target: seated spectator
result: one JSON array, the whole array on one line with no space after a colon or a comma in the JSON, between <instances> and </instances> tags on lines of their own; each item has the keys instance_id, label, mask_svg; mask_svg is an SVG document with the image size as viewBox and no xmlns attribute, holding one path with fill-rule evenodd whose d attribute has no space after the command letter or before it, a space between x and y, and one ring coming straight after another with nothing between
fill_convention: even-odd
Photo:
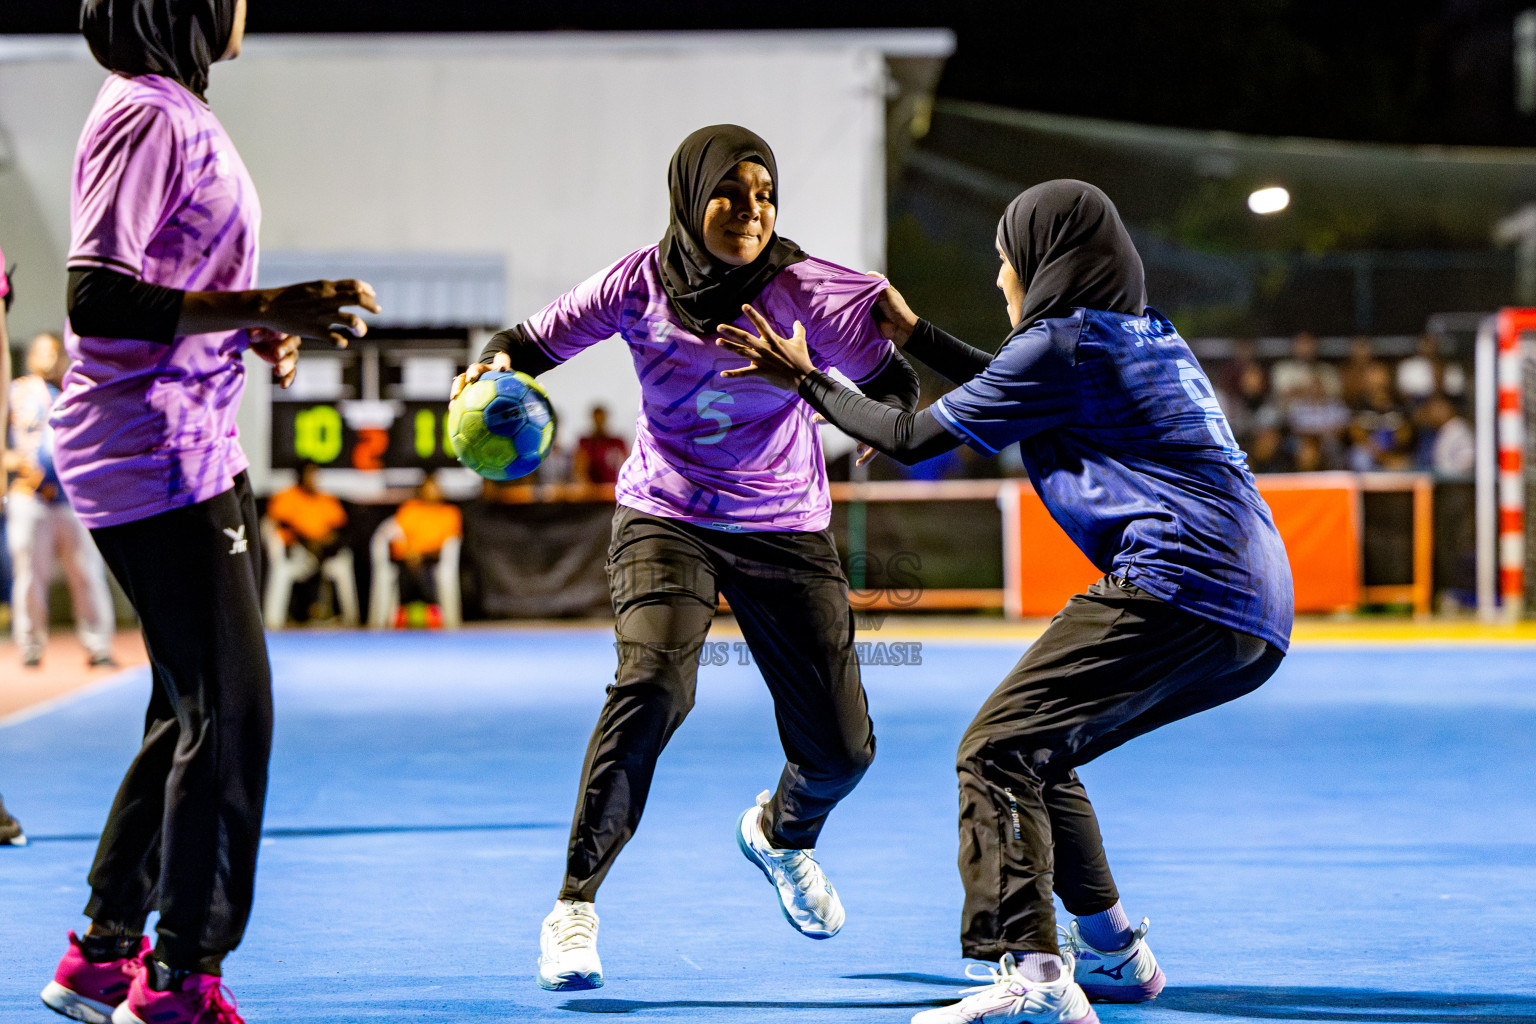
<instances>
[{"instance_id":1,"label":"seated spectator","mask_svg":"<svg viewBox=\"0 0 1536 1024\"><path fill-rule=\"evenodd\" d=\"M298 483L275 494L269 499L266 514L276 527L286 549L302 547L314 557L317 565L336 554L344 544L341 533L349 520L339 499L318 490L318 466L310 461L300 465ZM327 613L319 600L324 579L318 571L294 583L290 617L299 622L322 617Z\"/></svg>"},{"instance_id":2,"label":"seated spectator","mask_svg":"<svg viewBox=\"0 0 1536 1024\"><path fill-rule=\"evenodd\" d=\"M1223 384L1217 388L1216 396L1240 447L1252 455L1260 434L1268 432L1274 433L1273 444L1278 445L1278 430L1284 418L1270 400L1268 376L1261 364L1251 360L1244 364L1238 372L1222 374ZM1265 448L1270 456L1275 450L1266 442Z\"/></svg>"},{"instance_id":3,"label":"seated spectator","mask_svg":"<svg viewBox=\"0 0 1536 1024\"><path fill-rule=\"evenodd\" d=\"M1465 394L1466 380L1464 368L1459 364L1448 364L1440 357L1440 339L1435 335L1426 333L1421 336L1416 354L1401 361L1397 367L1396 382L1397 390L1410 407L1416 407L1439 393L1454 398Z\"/></svg>"},{"instance_id":4,"label":"seated spectator","mask_svg":"<svg viewBox=\"0 0 1536 1024\"><path fill-rule=\"evenodd\" d=\"M1350 468L1360 472L1380 470L1406 470L1412 468L1414 438L1413 427L1393 391L1391 372L1383 365L1379 365L1366 373L1364 404L1350 420Z\"/></svg>"},{"instance_id":5,"label":"seated spectator","mask_svg":"<svg viewBox=\"0 0 1536 1024\"><path fill-rule=\"evenodd\" d=\"M572 479L574 483L591 484L612 484L617 482L620 467L628 455L628 446L623 438L607 433L607 409L597 404L591 411L591 431L579 440L572 462Z\"/></svg>"},{"instance_id":6,"label":"seated spectator","mask_svg":"<svg viewBox=\"0 0 1536 1024\"><path fill-rule=\"evenodd\" d=\"M1263 365L1257 361L1254 341L1249 338L1242 338L1235 341L1232 355L1213 382L1217 391L1235 395L1241 388L1241 382L1244 375L1256 367L1262 375Z\"/></svg>"},{"instance_id":7,"label":"seated spectator","mask_svg":"<svg viewBox=\"0 0 1536 1024\"><path fill-rule=\"evenodd\" d=\"M1294 449L1297 471L1343 468L1344 463L1344 439L1350 420L1349 410L1337 394L1329 393L1322 377L1314 377L1308 382L1293 389L1286 410L1286 425L1296 444Z\"/></svg>"},{"instance_id":8,"label":"seated spectator","mask_svg":"<svg viewBox=\"0 0 1536 1024\"><path fill-rule=\"evenodd\" d=\"M396 620L397 627L409 624L439 626L442 620L437 589L436 571L443 548L449 539L463 536L462 513L457 506L444 501L435 474L429 473L418 488L415 497L404 502L394 514L401 534L390 544L390 557L399 566L400 588L400 605Z\"/></svg>"},{"instance_id":9,"label":"seated spectator","mask_svg":"<svg viewBox=\"0 0 1536 1024\"><path fill-rule=\"evenodd\" d=\"M1365 336L1358 336L1351 340L1350 356L1340 368L1341 396L1348 407L1352 410L1362 409L1367 405L1371 376L1386 372L1386 365L1374 356L1372 338Z\"/></svg>"},{"instance_id":10,"label":"seated spectator","mask_svg":"<svg viewBox=\"0 0 1536 1024\"><path fill-rule=\"evenodd\" d=\"M1315 400L1320 395L1325 398L1336 399L1342 395L1342 384L1338 370L1333 366L1319 359L1319 339L1311 332L1302 332L1294 337L1291 358L1277 362L1271 370L1271 385L1274 396L1282 407L1287 407L1298 396L1306 396Z\"/></svg>"},{"instance_id":11,"label":"seated spectator","mask_svg":"<svg viewBox=\"0 0 1536 1024\"><path fill-rule=\"evenodd\" d=\"M1423 440L1420 451L1420 467L1445 476L1470 476L1474 469L1476 452L1474 431L1470 423L1460 415L1454 403L1444 394L1436 394L1427 400L1418 411L1415 418Z\"/></svg>"}]
</instances>

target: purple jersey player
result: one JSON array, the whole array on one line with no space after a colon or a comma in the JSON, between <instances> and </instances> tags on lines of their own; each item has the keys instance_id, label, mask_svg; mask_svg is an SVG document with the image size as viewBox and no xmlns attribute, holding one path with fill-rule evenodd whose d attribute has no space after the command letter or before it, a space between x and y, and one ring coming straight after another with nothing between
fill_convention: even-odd
<instances>
[{"instance_id":1,"label":"purple jersey player","mask_svg":"<svg viewBox=\"0 0 1536 1024\"><path fill-rule=\"evenodd\" d=\"M957 1004L916 1014L913 1024L1090 1024L1097 1019L1087 999L1134 1003L1156 997L1165 981L1140 928L1132 929L1108 866L1096 818L1075 768L1139 735L1249 693L1271 677L1288 646L1293 614L1292 576L1281 539L1197 360L1169 322L1146 304L1141 260L1108 197L1085 182L1062 180L1036 185L1013 200L998 225L999 277L1014 328L994 358L917 319L893 289L880 302L886 333L959 386L918 414L880 407L825 376L810 357L799 324L751 312L757 336L727 325L721 344L753 362L726 375L762 379L797 393L851 435L909 464L966 443L987 456L1017 442L1035 488L1053 517L1106 576L1070 602L981 708L962 741L959 754L961 876L966 890L961 949L969 957L1000 961L985 984ZM1052 892L1074 917L1058 947Z\"/></svg>"},{"instance_id":2,"label":"purple jersey player","mask_svg":"<svg viewBox=\"0 0 1536 1024\"><path fill-rule=\"evenodd\" d=\"M662 242L629 254L518 326L496 336L467 379L492 367L538 373L615 334L626 342L643 389L636 443L619 476L609 570L617 623L618 671L588 748L559 899L542 929L538 981L546 989L587 989L602 984L593 902L600 883L639 822L658 756L693 704L699 653L721 594L726 596L772 695L787 760L775 793L764 792L737 822L737 845L774 885L786 919L811 938L829 938L844 922L843 906L814 859L814 845L828 813L859 781L874 755L874 739L854 649L847 586L829 530L830 505L824 464L811 409L797 397L758 382L722 379L723 354L712 343L719 324L739 320L749 300L786 321L804 322L812 361L819 369L839 368L875 399L902 410L916 407L916 375L880 332L871 312L885 283L815 258L774 233L779 183L773 153L760 137L735 125L716 125L692 133L675 152L668 174L672 220Z\"/></svg>"},{"instance_id":3,"label":"purple jersey player","mask_svg":"<svg viewBox=\"0 0 1536 1024\"><path fill-rule=\"evenodd\" d=\"M257 521L234 422L245 380L241 356L248 346L272 364L283 387L293 379L301 336L344 341L365 327L346 305L378 310L370 288L359 281L311 282L282 289L254 290L260 210L251 178L204 96L210 63L239 55L245 15L245 0L85 0L81 26L94 55L110 72L78 142L72 190L68 351L73 361L53 415L55 463L63 488L137 612L154 671L143 746L118 791L90 873L89 931L74 936L42 998L62 1015L97 1024L238 1024L240 1018L221 984L221 962L240 940L249 917L266 788L271 732L271 681L257 589ZM159 913L155 948L142 935L150 911Z\"/></svg>"}]
</instances>

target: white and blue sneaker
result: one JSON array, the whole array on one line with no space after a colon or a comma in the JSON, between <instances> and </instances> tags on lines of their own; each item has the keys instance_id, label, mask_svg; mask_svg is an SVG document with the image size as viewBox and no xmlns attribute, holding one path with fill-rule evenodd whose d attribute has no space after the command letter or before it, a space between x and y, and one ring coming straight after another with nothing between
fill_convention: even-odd
<instances>
[{"instance_id":1,"label":"white and blue sneaker","mask_svg":"<svg viewBox=\"0 0 1536 1024\"><path fill-rule=\"evenodd\" d=\"M602 987L603 973L596 947L596 938L599 921L593 903L561 899L557 901L553 910L543 921L540 938L541 953L538 964L537 981L542 989L554 991L584 990Z\"/></svg>"},{"instance_id":2,"label":"white and blue sneaker","mask_svg":"<svg viewBox=\"0 0 1536 1024\"><path fill-rule=\"evenodd\" d=\"M756 804L744 811L738 820L736 834L738 844L745 857L759 868L775 888L784 917L796 930L813 939L827 939L836 934L844 924L845 914L838 895L816 860L814 850L777 849L771 846L761 828L762 808L770 801L771 793L765 790L758 796Z\"/></svg>"},{"instance_id":3,"label":"white and blue sneaker","mask_svg":"<svg viewBox=\"0 0 1536 1024\"><path fill-rule=\"evenodd\" d=\"M1018 970L1013 953L1005 954L995 969L983 964L969 964L966 970L967 977L985 981L983 985L961 991L963 998L957 1003L916 1013L911 1024L1099 1024L1099 1019L1079 985L1074 981L1071 954L1063 948L1062 958L1065 969L1056 981L1038 982L1027 979Z\"/></svg>"},{"instance_id":4,"label":"white and blue sneaker","mask_svg":"<svg viewBox=\"0 0 1536 1024\"><path fill-rule=\"evenodd\" d=\"M1165 977L1145 939L1150 921L1144 917L1128 945L1119 951L1105 951L1096 949L1083 938L1075 920L1059 934L1064 952L1069 951L1075 960L1075 979L1091 1000L1116 1003L1137 1003L1155 999L1165 986Z\"/></svg>"}]
</instances>

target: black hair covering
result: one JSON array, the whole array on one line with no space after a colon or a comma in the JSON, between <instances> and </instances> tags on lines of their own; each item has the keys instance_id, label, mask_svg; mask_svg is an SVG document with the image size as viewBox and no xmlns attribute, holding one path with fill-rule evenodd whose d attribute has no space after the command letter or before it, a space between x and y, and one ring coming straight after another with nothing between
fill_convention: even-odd
<instances>
[{"instance_id":1,"label":"black hair covering","mask_svg":"<svg viewBox=\"0 0 1536 1024\"><path fill-rule=\"evenodd\" d=\"M793 242L774 234L754 262L738 268L710 257L703 240L703 223L709 199L722 178L740 162L754 161L764 165L772 179L772 202L777 209L779 180L774 156L767 143L751 131L733 124L705 126L689 135L679 146L669 164L668 181L671 209L669 225L659 246L659 263L664 288L681 322L694 334L709 334L721 323L737 320L742 305L752 301L781 269L809 257Z\"/></svg>"},{"instance_id":2,"label":"black hair covering","mask_svg":"<svg viewBox=\"0 0 1536 1024\"><path fill-rule=\"evenodd\" d=\"M206 91L210 66L223 55L233 32L238 0L83 0L79 24L95 59L108 70L127 76L154 74L173 79L202 99Z\"/></svg>"},{"instance_id":3,"label":"black hair covering","mask_svg":"<svg viewBox=\"0 0 1536 1024\"><path fill-rule=\"evenodd\" d=\"M1033 186L1016 197L1006 209L998 225L997 242L1026 290L1021 320L1009 337L1020 333L1039 320L1066 315L1071 308L1079 307L1141 316L1147 306L1143 264L1111 200L1098 188L1081 180L1057 179Z\"/></svg>"}]
</instances>

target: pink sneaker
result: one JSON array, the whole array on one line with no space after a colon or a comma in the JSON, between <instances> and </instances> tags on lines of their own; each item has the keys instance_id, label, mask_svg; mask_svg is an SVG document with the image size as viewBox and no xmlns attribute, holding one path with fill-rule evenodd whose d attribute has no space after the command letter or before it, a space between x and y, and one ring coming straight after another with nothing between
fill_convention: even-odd
<instances>
[{"instance_id":1,"label":"pink sneaker","mask_svg":"<svg viewBox=\"0 0 1536 1024\"><path fill-rule=\"evenodd\" d=\"M161 992L151 989L148 984L148 969L141 968L133 977L126 999L118 1005L111 1018L112 1024L246 1024L239 1015L231 993L224 987L220 976L193 972L185 978L179 990Z\"/></svg>"},{"instance_id":2,"label":"pink sneaker","mask_svg":"<svg viewBox=\"0 0 1536 1024\"><path fill-rule=\"evenodd\" d=\"M69 947L58 965L54 978L41 993L42 1002L59 1014L89 1024L108 1024L116 1006L126 999L132 978L142 970L141 957L152 948L148 937L141 938L139 956L98 963L90 962L81 951L79 937L72 931L68 935Z\"/></svg>"}]
</instances>

